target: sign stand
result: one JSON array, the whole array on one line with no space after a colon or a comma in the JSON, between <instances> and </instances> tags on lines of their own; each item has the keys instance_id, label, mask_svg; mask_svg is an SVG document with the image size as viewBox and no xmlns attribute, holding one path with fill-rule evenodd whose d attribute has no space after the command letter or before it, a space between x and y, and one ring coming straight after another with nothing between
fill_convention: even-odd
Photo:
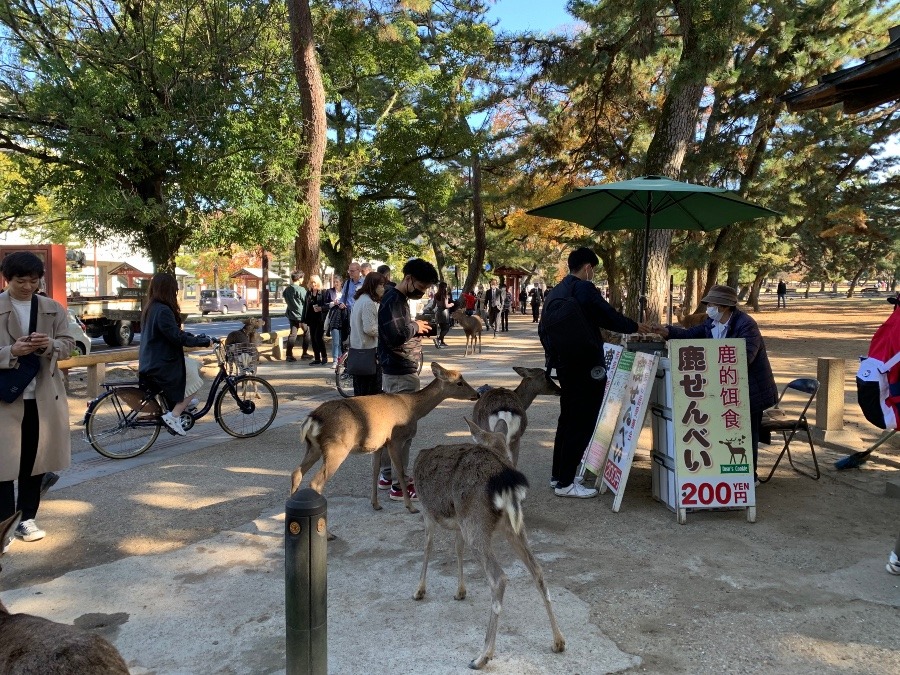
<instances>
[{"instance_id":1,"label":"sign stand","mask_svg":"<svg viewBox=\"0 0 900 675\"><path fill-rule=\"evenodd\" d=\"M638 440L649 406L650 390L656 374L659 355L640 352L627 352L634 355L629 379L625 382L625 394L615 426L602 474L598 479L602 481L599 487L601 493L605 493L607 487L611 489L615 495L612 510L617 513L620 508ZM625 360L627 354L623 354L620 364Z\"/></svg>"},{"instance_id":2,"label":"sign stand","mask_svg":"<svg viewBox=\"0 0 900 675\"><path fill-rule=\"evenodd\" d=\"M747 512L747 521L753 523L756 519L755 488L753 478L753 462L750 441L750 417L746 349L746 342L742 339L694 339L690 340L670 340L669 347L673 407L671 420L675 451L674 464L677 519L680 524L686 523L688 509L699 510L744 508Z\"/></svg>"},{"instance_id":3,"label":"sign stand","mask_svg":"<svg viewBox=\"0 0 900 675\"><path fill-rule=\"evenodd\" d=\"M633 353L624 351L622 347L617 345L607 345L605 357L608 374L604 398L592 438L583 456L577 475L583 476L586 469L597 475L596 485L599 486L601 474L609 447L621 409L626 384L629 379L634 357Z\"/></svg>"}]
</instances>

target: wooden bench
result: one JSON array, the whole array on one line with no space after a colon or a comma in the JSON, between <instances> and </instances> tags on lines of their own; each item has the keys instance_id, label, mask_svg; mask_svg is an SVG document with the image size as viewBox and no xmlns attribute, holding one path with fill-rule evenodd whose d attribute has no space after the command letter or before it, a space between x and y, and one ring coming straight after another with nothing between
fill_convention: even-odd
<instances>
[{"instance_id":1,"label":"wooden bench","mask_svg":"<svg viewBox=\"0 0 900 675\"><path fill-rule=\"evenodd\" d=\"M106 364L111 363L126 363L138 361L139 348L131 348L122 350L106 351L84 356L73 357L58 361L57 365L65 373L72 368L85 367L87 371L87 395L92 398L98 395L106 374ZM282 342L291 332L286 329L261 334L262 342L256 345L262 357L272 361L281 361L285 357ZM201 359L205 366L217 362L215 353L205 354ZM209 350L204 347L185 347L183 352L188 353Z\"/></svg>"}]
</instances>

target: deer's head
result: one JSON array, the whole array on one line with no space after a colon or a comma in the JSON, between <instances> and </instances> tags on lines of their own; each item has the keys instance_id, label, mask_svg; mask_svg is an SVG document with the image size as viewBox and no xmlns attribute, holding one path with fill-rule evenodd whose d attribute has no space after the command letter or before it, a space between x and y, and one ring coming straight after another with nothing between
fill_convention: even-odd
<instances>
[{"instance_id":1,"label":"deer's head","mask_svg":"<svg viewBox=\"0 0 900 675\"><path fill-rule=\"evenodd\" d=\"M561 389L547 374L546 368L529 368L514 366L514 371L523 378L523 382L534 389L537 395L546 395L561 396Z\"/></svg>"},{"instance_id":2,"label":"deer's head","mask_svg":"<svg viewBox=\"0 0 900 675\"><path fill-rule=\"evenodd\" d=\"M441 381L442 387L447 394L447 398L466 400L476 400L480 397L478 393L463 377L461 372L444 368L436 362L432 362L431 368L435 378Z\"/></svg>"}]
</instances>

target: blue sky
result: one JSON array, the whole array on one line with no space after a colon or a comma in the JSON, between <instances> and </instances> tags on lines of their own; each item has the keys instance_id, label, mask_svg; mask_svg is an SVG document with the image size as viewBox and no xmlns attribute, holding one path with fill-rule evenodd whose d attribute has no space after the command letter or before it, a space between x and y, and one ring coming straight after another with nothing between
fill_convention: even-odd
<instances>
[{"instance_id":1,"label":"blue sky","mask_svg":"<svg viewBox=\"0 0 900 675\"><path fill-rule=\"evenodd\" d=\"M565 0L497 0L488 13L490 17L499 19L498 29L505 30L528 30L544 32L548 32L562 25L573 23L573 18L565 10Z\"/></svg>"}]
</instances>

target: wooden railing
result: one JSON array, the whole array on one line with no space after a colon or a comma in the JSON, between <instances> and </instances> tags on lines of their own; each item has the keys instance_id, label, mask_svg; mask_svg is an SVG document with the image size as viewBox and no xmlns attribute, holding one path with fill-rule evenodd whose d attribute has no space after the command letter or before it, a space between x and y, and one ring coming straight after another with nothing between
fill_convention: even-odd
<instances>
[{"instance_id":1,"label":"wooden railing","mask_svg":"<svg viewBox=\"0 0 900 675\"><path fill-rule=\"evenodd\" d=\"M82 367L87 368L87 395L92 398L98 395L106 374L106 364L111 363L118 363L138 361L139 348L128 348L101 352L84 356L73 357L59 361L57 365L61 369L66 370ZM271 360L283 360L283 353L282 340L288 336L290 331L286 329L260 334L262 341L258 346L261 356L266 356ZM184 347L185 353L208 350L203 347ZM217 361L213 354L204 358L204 364Z\"/></svg>"}]
</instances>

